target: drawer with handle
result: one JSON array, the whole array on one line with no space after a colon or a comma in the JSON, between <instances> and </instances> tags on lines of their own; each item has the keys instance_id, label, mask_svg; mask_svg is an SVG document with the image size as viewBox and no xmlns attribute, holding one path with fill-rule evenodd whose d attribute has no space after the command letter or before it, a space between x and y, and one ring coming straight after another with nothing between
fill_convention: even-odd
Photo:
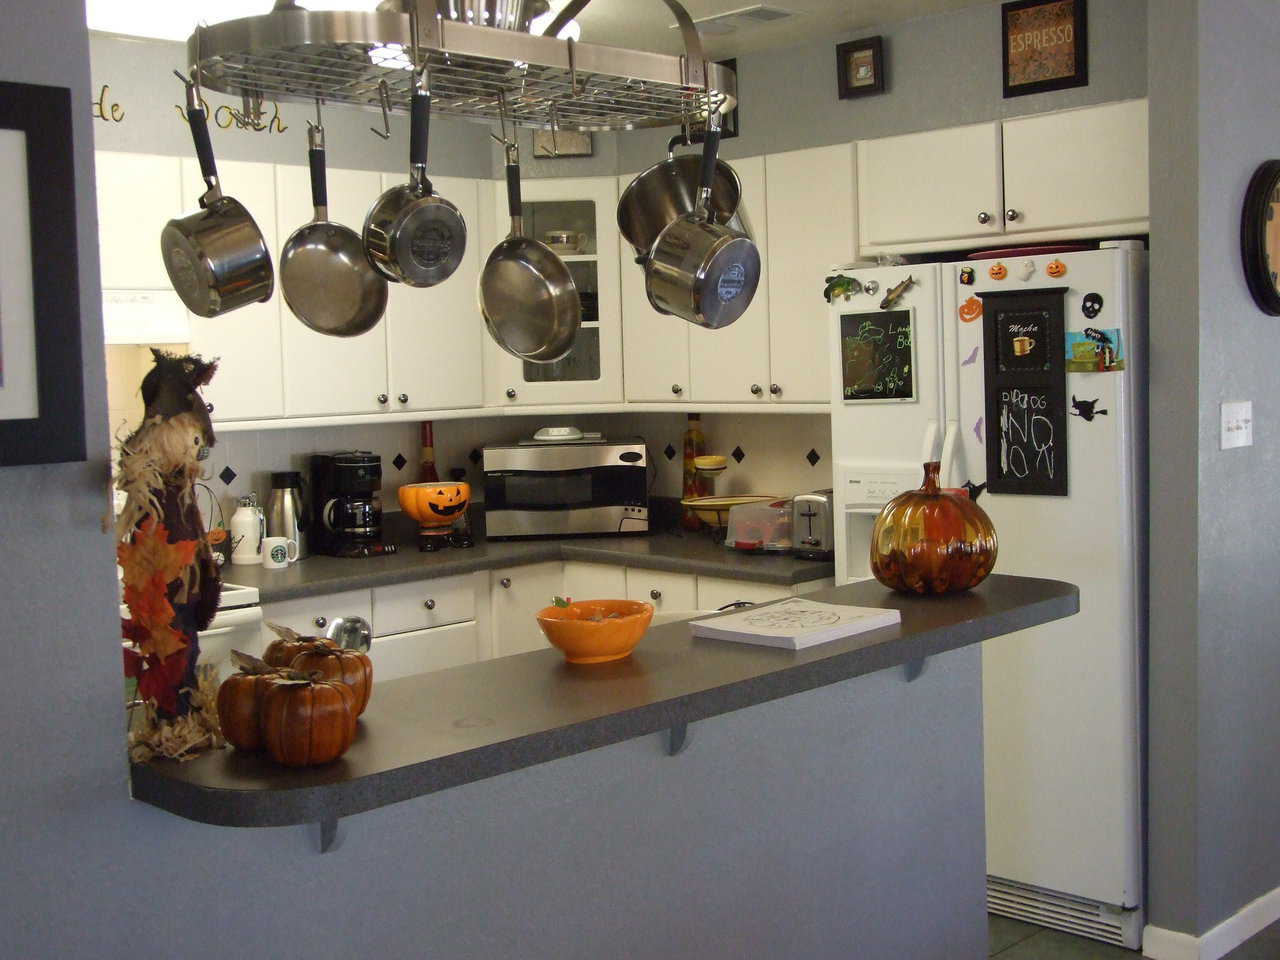
<instances>
[{"instance_id":1,"label":"drawer with handle","mask_svg":"<svg viewBox=\"0 0 1280 960\"><path fill-rule=\"evenodd\" d=\"M478 630L474 620L448 626L374 638L369 654L373 665L375 683L456 666L478 661Z\"/></svg>"},{"instance_id":2,"label":"drawer with handle","mask_svg":"<svg viewBox=\"0 0 1280 960\"><path fill-rule=\"evenodd\" d=\"M475 587L472 573L374 588L372 594L374 635L380 637L471 620L475 617Z\"/></svg>"},{"instance_id":3,"label":"drawer with handle","mask_svg":"<svg viewBox=\"0 0 1280 960\"><path fill-rule=\"evenodd\" d=\"M347 591L319 596L280 601L262 605L264 620L290 627L305 636L324 636L330 624L340 617L358 616L372 623L370 590L364 589ZM275 638L267 632L269 640Z\"/></svg>"}]
</instances>

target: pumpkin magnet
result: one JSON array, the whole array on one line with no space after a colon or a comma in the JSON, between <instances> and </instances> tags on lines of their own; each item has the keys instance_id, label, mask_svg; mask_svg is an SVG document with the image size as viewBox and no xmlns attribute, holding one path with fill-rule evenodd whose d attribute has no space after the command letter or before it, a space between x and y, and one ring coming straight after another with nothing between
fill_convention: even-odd
<instances>
[{"instance_id":1,"label":"pumpkin magnet","mask_svg":"<svg viewBox=\"0 0 1280 960\"><path fill-rule=\"evenodd\" d=\"M992 280L998 281L1002 281L1006 279L1008 275L1007 267L1001 262L995 262L989 269L989 275Z\"/></svg>"},{"instance_id":2,"label":"pumpkin magnet","mask_svg":"<svg viewBox=\"0 0 1280 960\"><path fill-rule=\"evenodd\" d=\"M961 321L968 323L976 321L983 316L983 302L978 296L971 296L960 305L958 312Z\"/></svg>"},{"instance_id":3,"label":"pumpkin magnet","mask_svg":"<svg viewBox=\"0 0 1280 960\"><path fill-rule=\"evenodd\" d=\"M1067 275L1067 267L1065 263L1058 259L1053 259L1046 267L1046 272L1048 276L1056 279Z\"/></svg>"}]
</instances>

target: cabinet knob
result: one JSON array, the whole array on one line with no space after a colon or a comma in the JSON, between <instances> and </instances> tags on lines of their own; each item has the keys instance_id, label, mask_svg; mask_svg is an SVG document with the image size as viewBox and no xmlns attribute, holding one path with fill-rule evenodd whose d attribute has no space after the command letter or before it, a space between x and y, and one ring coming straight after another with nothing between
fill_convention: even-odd
<instances>
[{"instance_id":1,"label":"cabinet knob","mask_svg":"<svg viewBox=\"0 0 1280 960\"><path fill-rule=\"evenodd\" d=\"M771 395L778 396L782 394L782 389L780 385L776 383L772 383L769 388Z\"/></svg>"},{"instance_id":2,"label":"cabinet knob","mask_svg":"<svg viewBox=\"0 0 1280 960\"><path fill-rule=\"evenodd\" d=\"M512 581L509 577L504 577L500 579L499 584L503 589L510 589Z\"/></svg>"},{"instance_id":3,"label":"cabinet knob","mask_svg":"<svg viewBox=\"0 0 1280 960\"><path fill-rule=\"evenodd\" d=\"M759 396L763 394L763 389L760 384L752 384L750 388L751 394L755 396Z\"/></svg>"},{"instance_id":4,"label":"cabinet knob","mask_svg":"<svg viewBox=\"0 0 1280 960\"><path fill-rule=\"evenodd\" d=\"M407 393L400 393L398 396L398 401L403 404L403 403L407 403L409 399Z\"/></svg>"},{"instance_id":5,"label":"cabinet knob","mask_svg":"<svg viewBox=\"0 0 1280 960\"><path fill-rule=\"evenodd\" d=\"M377 402L380 404L387 404L389 398L387 394L383 393L377 396Z\"/></svg>"},{"instance_id":6,"label":"cabinet knob","mask_svg":"<svg viewBox=\"0 0 1280 960\"><path fill-rule=\"evenodd\" d=\"M979 223L984 225L989 223L991 220L991 215L985 211L980 211L977 217Z\"/></svg>"},{"instance_id":7,"label":"cabinet knob","mask_svg":"<svg viewBox=\"0 0 1280 960\"><path fill-rule=\"evenodd\" d=\"M205 406L207 411L211 413L214 411L214 404L210 402L206 402Z\"/></svg>"},{"instance_id":8,"label":"cabinet knob","mask_svg":"<svg viewBox=\"0 0 1280 960\"><path fill-rule=\"evenodd\" d=\"M313 622L317 628L324 629L328 624L327 618L323 616L317 616Z\"/></svg>"},{"instance_id":9,"label":"cabinet knob","mask_svg":"<svg viewBox=\"0 0 1280 960\"><path fill-rule=\"evenodd\" d=\"M517 391L513 388L508 388L505 393L508 399L513 400L517 398Z\"/></svg>"},{"instance_id":10,"label":"cabinet knob","mask_svg":"<svg viewBox=\"0 0 1280 960\"><path fill-rule=\"evenodd\" d=\"M683 390L682 386L678 384L673 384L671 388L672 393L677 396L682 394Z\"/></svg>"},{"instance_id":11,"label":"cabinet knob","mask_svg":"<svg viewBox=\"0 0 1280 960\"><path fill-rule=\"evenodd\" d=\"M651 589L649 593L651 600L658 601L660 600L662 595L660 590L655 589Z\"/></svg>"},{"instance_id":12,"label":"cabinet knob","mask_svg":"<svg viewBox=\"0 0 1280 960\"><path fill-rule=\"evenodd\" d=\"M1020 216L1019 210L1008 208L1005 213L1006 220L1009 222L1014 222L1018 220Z\"/></svg>"},{"instance_id":13,"label":"cabinet knob","mask_svg":"<svg viewBox=\"0 0 1280 960\"><path fill-rule=\"evenodd\" d=\"M427 599L424 603L424 607L428 610L434 610L436 606L436 603L434 599Z\"/></svg>"}]
</instances>

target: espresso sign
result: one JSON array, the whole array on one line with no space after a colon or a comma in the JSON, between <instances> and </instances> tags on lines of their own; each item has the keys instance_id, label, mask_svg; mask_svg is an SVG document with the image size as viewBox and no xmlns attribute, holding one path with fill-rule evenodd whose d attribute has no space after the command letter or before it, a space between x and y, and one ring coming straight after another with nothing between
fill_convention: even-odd
<instances>
[{"instance_id":1,"label":"espresso sign","mask_svg":"<svg viewBox=\"0 0 1280 960\"><path fill-rule=\"evenodd\" d=\"M1087 38L1085 16L1085 0L1019 0L1002 6L1003 27L1004 97L1010 97L1087 85Z\"/></svg>"}]
</instances>

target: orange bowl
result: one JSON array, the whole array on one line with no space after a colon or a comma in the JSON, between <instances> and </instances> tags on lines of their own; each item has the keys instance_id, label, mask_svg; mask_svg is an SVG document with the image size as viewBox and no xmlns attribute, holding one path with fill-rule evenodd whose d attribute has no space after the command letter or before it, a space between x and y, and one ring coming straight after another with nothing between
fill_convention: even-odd
<instances>
[{"instance_id":1,"label":"orange bowl","mask_svg":"<svg viewBox=\"0 0 1280 960\"><path fill-rule=\"evenodd\" d=\"M470 485L464 482L448 483L435 482L431 483L411 483L402 485L398 491L398 500L403 510L425 528L449 527L466 511L470 496Z\"/></svg>"},{"instance_id":2,"label":"orange bowl","mask_svg":"<svg viewBox=\"0 0 1280 960\"><path fill-rule=\"evenodd\" d=\"M549 642L564 653L566 660L573 663L598 663L621 659L629 655L649 627L655 608L647 602L609 599L571 602L567 607L550 606L538 611L537 620Z\"/></svg>"}]
</instances>

